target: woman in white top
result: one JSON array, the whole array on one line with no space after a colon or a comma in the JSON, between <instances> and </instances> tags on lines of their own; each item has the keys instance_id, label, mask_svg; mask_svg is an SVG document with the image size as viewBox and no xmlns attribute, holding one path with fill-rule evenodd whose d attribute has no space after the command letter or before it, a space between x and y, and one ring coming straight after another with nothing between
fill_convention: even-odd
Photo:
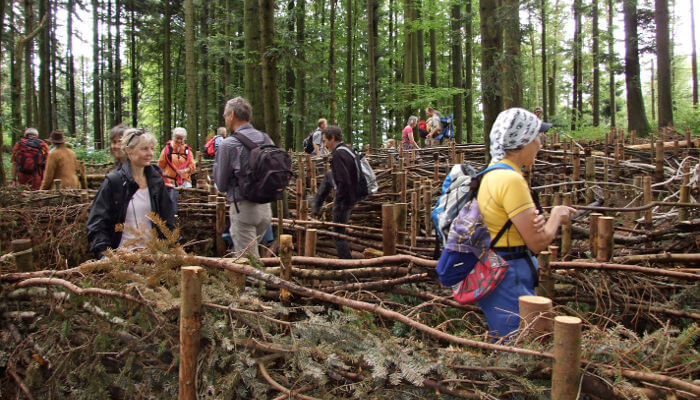
<instances>
[{"instance_id":1,"label":"woman in white top","mask_svg":"<svg viewBox=\"0 0 700 400\"><path fill-rule=\"evenodd\" d=\"M108 174L101 186L93 203L87 223L87 231L90 251L99 259L107 248L115 249L121 247L131 248L144 246L150 238L152 228L155 226L147 215L152 211L165 222L170 230L175 226L173 202L167 192L162 176L162 171L156 166L150 165L153 159L156 140L150 133L140 129L127 129L122 137L122 148L127 160L116 170ZM124 227L119 232L115 228L120 224Z\"/></svg>"}]
</instances>

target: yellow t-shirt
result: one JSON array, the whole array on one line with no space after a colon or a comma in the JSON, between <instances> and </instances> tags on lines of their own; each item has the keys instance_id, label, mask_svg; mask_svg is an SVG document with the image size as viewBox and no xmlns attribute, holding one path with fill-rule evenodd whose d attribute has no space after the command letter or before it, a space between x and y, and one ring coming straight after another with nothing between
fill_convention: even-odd
<instances>
[{"instance_id":1,"label":"yellow t-shirt","mask_svg":"<svg viewBox=\"0 0 700 400\"><path fill-rule=\"evenodd\" d=\"M529 188L519 168L509 160L504 159L499 162L510 165L514 170L500 169L491 171L483 176L477 197L480 212L493 239L508 220L523 211L535 207ZM512 224L493 247L520 246L525 244L520 234Z\"/></svg>"}]
</instances>

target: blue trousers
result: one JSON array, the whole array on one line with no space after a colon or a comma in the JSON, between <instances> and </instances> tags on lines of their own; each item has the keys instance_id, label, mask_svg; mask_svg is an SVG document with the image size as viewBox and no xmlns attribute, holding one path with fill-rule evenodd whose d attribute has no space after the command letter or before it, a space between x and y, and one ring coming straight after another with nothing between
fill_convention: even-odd
<instances>
[{"instance_id":1,"label":"blue trousers","mask_svg":"<svg viewBox=\"0 0 700 400\"><path fill-rule=\"evenodd\" d=\"M508 260L509 267L504 278L491 294L481 300L477 303L485 314L490 334L497 339L507 336L518 329L520 320L518 298L524 295L535 295L534 290L534 282L531 270L525 257ZM537 266L537 260L533 255L531 259L536 268ZM499 255L504 256L509 253L498 251Z\"/></svg>"}]
</instances>

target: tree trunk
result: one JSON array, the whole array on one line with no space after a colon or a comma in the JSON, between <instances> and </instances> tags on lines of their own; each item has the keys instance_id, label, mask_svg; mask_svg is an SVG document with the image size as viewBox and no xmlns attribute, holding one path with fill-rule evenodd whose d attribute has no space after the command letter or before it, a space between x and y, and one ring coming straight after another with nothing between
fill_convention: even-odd
<instances>
[{"instance_id":1,"label":"tree trunk","mask_svg":"<svg viewBox=\"0 0 700 400\"><path fill-rule=\"evenodd\" d=\"M465 108L466 112L465 116L466 130L466 139L467 143L473 143L473 88L472 75L473 69L472 64L473 54L472 11L472 0L467 0L465 4L466 5L465 16L465 80L464 84L465 92Z\"/></svg>"},{"instance_id":2,"label":"tree trunk","mask_svg":"<svg viewBox=\"0 0 700 400\"><path fill-rule=\"evenodd\" d=\"M100 85L101 80L99 67L100 63L99 50L100 50L99 37L99 18L98 14L99 4L99 0L92 0L93 14L93 98L93 133L94 147L97 149L102 149L104 144L103 140L101 120Z\"/></svg>"},{"instance_id":3,"label":"tree trunk","mask_svg":"<svg viewBox=\"0 0 700 400\"><path fill-rule=\"evenodd\" d=\"M548 94L547 85L548 79L547 68L546 25L547 27L546 8L546 0L541 0L541 41L541 68L542 90L542 111L543 109L542 118L544 121L548 120ZM553 99L549 99L549 101L553 101Z\"/></svg>"},{"instance_id":4,"label":"tree trunk","mask_svg":"<svg viewBox=\"0 0 700 400\"><path fill-rule=\"evenodd\" d=\"M574 36L572 54L573 54L572 95L571 122L571 130L574 131L577 129L578 116L578 85L579 81L578 79L580 66L579 61L580 60L579 53L581 50L581 33L580 35L581 26L580 22L581 20L580 16L581 0L575 0L573 4L574 24Z\"/></svg>"},{"instance_id":5,"label":"tree trunk","mask_svg":"<svg viewBox=\"0 0 700 400\"><path fill-rule=\"evenodd\" d=\"M609 96L610 118L610 127L616 127L616 114L617 110L616 101L615 78L614 63L615 59L614 44L614 28L613 24L614 6L614 0L608 0L608 61L609 83Z\"/></svg>"},{"instance_id":6,"label":"tree trunk","mask_svg":"<svg viewBox=\"0 0 700 400\"><path fill-rule=\"evenodd\" d=\"M482 106L484 117L484 140L485 148L489 148L490 144L490 140L489 136L491 128L497 116L501 109L502 101L500 85L500 70L498 61L500 57L500 52L502 45L502 35L497 14L498 0L479 0L482 45L481 56L482 54L481 79ZM487 151L486 158L490 160L490 156Z\"/></svg>"},{"instance_id":7,"label":"tree trunk","mask_svg":"<svg viewBox=\"0 0 700 400\"><path fill-rule=\"evenodd\" d=\"M658 95L658 128L666 127L673 124L672 86L671 77L671 51L669 41L669 21L668 0L655 0L655 7L656 37L657 63L657 67L658 71L657 78L658 83L657 87Z\"/></svg>"},{"instance_id":8,"label":"tree trunk","mask_svg":"<svg viewBox=\"0 0 700 400\"><path fill-rule=\"evenodd\" d=\"M437 41L436 32L434 28L429 29L430 63L430 70L431 74L430 79L430 86L434 88L438 88L438 82L437 51ZM420 113L425 113L422 109Z\"/></svg>"},{"instance_id":9,"label":"tree trunk","mask_svg":"<svg viewBox=\"0 0 700 400\"><path fill-rule=\"evenodd\" d=\"M0 0L0 27L4 27L4 21L6 5L6 0ZM4 168L4 162L0 162L0 186L4 187L6 184L6 174ZM3 124L0 124L0 149L4 149L4 137ZM2 75L0 72L0 98L2 98ZM2 57L4 53L0 50L0 65L2 65ZM2 102L0 102L0 114L1 116L3 111ZM0 35L0 49L4 48L3 47L2 38Z\"/></svg>"},{"instance_id":10,"label":"tree trunk","mask_svg":"<svg viewBox=\"0 0 700 400\"><path fill-rule=\"evenodd\" d=\"M88 132L87 101L87 78L85 58L84 56L80 56L81 80L81 108L82 130L84 137L83 143L87 146L88 140Z\"/></svg>"},{"instance_id":11,"label":"tree trunk","mask_svg":"<svg viewBox=\"0 0 700 400\"><path fill-rule=\"evenodd\" d=\"M625 33L625 76L627 91L627 99L628 131L634 130L639 137L647 136L650 130L649 123L646 116L641 87L638 44L637 25L637 0L627 0L623 2Z\"/></svg>"},{"instance_id":12,"label":"tree trunk","mask_svg":"<svg viewBox=\"0 0 700 400\"><path fill-rule=\"evenodd\" d=\"M693 5L694 1L690 0L691 28L691 33L692 53L691 57L692 75L692 92L693 106L697 108L698 98L698 91L697 70L695 30L694 7Z\"/></svg>"},{"instance_id":13,"label":"tree trunk","mask_svg":"<svg viewBox=\"0 0 700 400\"><path fill-rule=\"evenodd\" d=\"M306 105L306 68L299 68L296 79L296 111L297 115L296 138L295 148L298 152L302 150L302 143L306 133L305 115L307 114ZM298 59L302 61L306 59L304 51L304 46L306 42L305 22L306 12L306 0L299 0L297 10L297 50Z\"/></svg>"},{"instance_id":14,"label":"tree trunk","mask_svg":"<svg viewBox=\"0 0 700 400\"><path fill-rule=\"evenodd\" d=\"M652 120L655 120L656 118L655 112L656 108L656 102L655 104L656 95L654 87L655 78L655 74L654 63L652 59L651 61L651 77L650 81L651 101L651 112Z\"/></svg>"},{"instance_id":15,"label":"tree trunk","mask_svg":"<svg viewBox=\"0 0 700 400\"><path fill-rule=\"evenodd\" d=\"M139 77L139 72L137 62L137 58L135 20L136 18L134 8L134 0L131 0L130 25L130 62L131 78L130 82L131 92L131 108L132 126L134 127L138 126L139 89L138 85ZM196 96L193 88L192 92ZM190 92L188 88L188 96ZM194 143L191 140L190 143Z\"/></svg>"},{"instance_id":16,"label":"tree trunk","mask_svg":"<svg viewBox=\"0 0 700 400\"><path fill-rule=\"evenodd\" d=\"M599 63L599 40L598 17L598 0L592 0L592 46L593 80L593 126L599 126L600 120L600 97L599 82L600 78Z\"/></svg>"},{"instance_id":17,"label":"tree trunk","mask_svg":"<svg viewBox=\"0 0 700 400\"><path fill-rule=\"evenodd\" d=\"M414 15L414 7L415 5L413 0L404 0L404 52L403 57L404 61L403 70L403 80L405 91L405 106L403 112L403 116L404 122L413 112L410 105L415 98L414 89L412 85L417 82L413 81L414 62L417 62L417 56L415 53L416 48L414 43L415 35L413 31Z\"/></svg>"},{"instance_id":18,"label":"tree trunk","mask_svg":"<svg viewBox=\"0 0 700 400\"><path fill-rule=\"evenodd\" d=\"M50 2L50 7L52 18L52 27L50 33L50 47L51 71L50 75L51 87L51 125L52 129L59 129L58 118L58 108L57 77L58 43L56 35L57 29L56 19L58 7L56 0ZM68 134L72 136L72 132Z\"/></svg>"},{"instance_id":19,"label":"tree trunk","mask_svg":"<svg viewBox=\"0 0 700 400\"><path fill-rule=\"evenodd\" d=\"M43 16L48 14L47 26L43 29L39 35L39 60L40 64L39 83L39 108L36 116L38 119L38 130L46 135L52 131L52 110L50 84L50 64L51 60L50 49L50 32L49 28L51 19L49 0L40 0L39 5L39 15Z\"/></svg>"},{"instance_id":20,"label":"tree trunk","mask_svg":"<svg viewBox=\"0 0 700 400\"><path fill-rule=\"evenodd\" d=\"M425 85L425 60L424 41L425 31L422 29L418 29L416 32L417 61L418 77L417 83L422 86ZM422 18L420 0L416 0L418 4L416 11L416 18L421 21L422 26ZM375 11L375 20L377 17L377 11ZM378 44L378 37L376 41ZM375 47L377 46L375 43Z\"/></svg>"},{"instance_id":21,"label":"tree trunk","mask_svg":"<svg viewBox=\"0 0 700 400\"><path fill-rule=\"evenodd\" d=\"M114 69L114 59L119 57L113 50L112 23L114 17L112 13L112 0L107 0L107 12L105 16L105 20L107 27L107 51L106 56L108 64L107 67L107 80L106 78L107 90L104 92L107 99L107 119L109 128L116 125L115 111L116 103L114 96L114 80L115 76Z\"/></svg>"},{"instance_id":22,"label":"tree trunk","mask_svg":"<svg viewBox=\"0 0 700 400\"><path fill-rule=\"evenodd\" d=\"M264 119L267 132L270 137L278 146L282 146L281 139L281 127L279 97L277 89L277 62L273 47L274 45L274 0L259 0L259 23L261 35L262 63L262 86L264 105Z\"/></svg>"},{"instance_id":23,"label":"tree trunk","mask_svg":"<svg viewBox=\"0 0 700 400\"><path fill-rule=\"evenodd\" d=\"M170 0L164 0L163 31L164 42L163 45L163 58L162 62L163 66L162 70L163 74L163 123L161 135L161 143L164 143L169 136L172 129L172 98L171 45L171 15Z\"/></svg>"},{"instance_id":24,"label":"tree trunk","mask_svg":"<svg viewBox=\"0 0 700 400\"><path fill-rule=\"evenodd\" d=\"M353 43L352 20L353 0L346 0L346 37L347 41L346 54L346 108L345 123L343 128L345 141L347 144L352 145L353 133L352 135L353 97L353 70L352 72L354 55L353 48Z\"/></svg>"},{"instance_id":25,"label":"tree trunk","mask_svg":"<svg viewBox=\"0 0 700 400\"><path fill-rule=\"evenodd\" d=\"M336 111L337 104L336 95L336 82L335 59L335 31L336 9L336 4L337 0L331 0L330 21L329 57L329 94L330 100L329 123L333 125L337 124Z\"/></svg>"},{"instance_id":26,"label":"tree trunk","mask_svg":"<svg viewBox=\"0 0 700 400\"><path fill-rule=\"evenodd\" d=\"M35 113L36 109L35 104L34 68L33 59L34 48L32 39L24 47L24 55L25 59L24 64L25 92L25 123L27 127L36 125ZM34 23L35 19L34 12L34 0L24 0L25 33L34 31ZM40 138L48 138L48 132L44 131L39 131Z\"/></svg>"},{"instance_id":27,"label":"tree trunk","mask_svg":"<svg viewBox=\"0 0 700 400\"><path fill-rule=\"evenodd\" d=\"M24 43L15 28L14 17L14 12L10 2L7 8L8 9L11 45L10 62L11 66L10 77L10 87L12 131L11 133L12 143L14 145L21 135L22 123L21 112L22 76L21 74L23 62L23 51Z\"/></svg>"},{"instance_id":28,"label":"tree trunk","mask_svg":"<svg viewBox=\"0 0 700 400\"><path fill-rule=\"evenodd\" d=\"M67 5L67 83L68 105L68 125L70 134L77 136L76 113L75 80L75 68L72 42L73 34L73 27L72 23L74 10L74 0L68 0Z\"/></svg>"},{"instance_id":29,"label":"tree trunk","mask_svg":"<svg viewBox=\"0 0 700 400\"><path fill-rule=\"evenodd\" d=\"M263 110L264 106L262 94L262 73L260 63L261 59L260 28L259 9L258 0L244 0L244 37L245 63L245 90L246 96L252 106L253 112L251 119L253 126L262 131L267 131Z\"/></svg>"},{"instance_id":30,"label":"tree trunk","mask_svg":"<svg viewBox=\"0 0 700 400\"><path fill-rule=\"evenodd\" d=\"M195 36L195 28L193 0L185 0L184 4L185 22L185 72L186 94L186 109L187 121L186 125L187 133L187 140L191 146L197 146L197 80L195 52L194 46Z\"/></svg>"},{"instance_id":31,"label":"tree trunk","mask_svg":"<svg viewBox=\"0 0 700 400\"><path fill-rule=\"evenodd\" d=\"M455 3L452 5L451 20L452 61L453 81L453 87L457 89L462 88L462 52L461 17L461 3ZM463 143L462 97L462 93L453 94L453 110L454 114L453 125L456 143Z\"/></svg>"},{"instance_id":32,"label":"tree trunk","mask_svg":"<svg viewBox=\"0 0 700 400\"><path fill-rule=\"evenodd\" d=\"M200 51L199 58L201 60L200 71L198 74L201 86L198 93L199 101L198 121L199 123L197 139L197 145L196 149L201 149L206 139L208 130L209 118L208 114L209 84L208 76L210 72L209 69L209 55L206 40L202 40L197 47ZM204 39L208 38L209 34L209 22L207 21L209 10L209 2L201 2L200 23L200 37Z\"/></svg>"},{"instance_id":33,"label":"tree trunk","mask_svg":"<svg viewBox=\"0 0 700 400\"><path fill-rule=\"evenodd\" d=\"M114 86L115 112L115 123L118 124L123 122L123 112L122 86L120 49L121 37L121 0L115 0L115 45Z\"/></svg>"},{"instance_id":34,"label":"tree trunk","mask_svg":"<svg viewBox=\"0 0 700 400\"><path fill-rule=\"evenodd\" d=\"M285 101L287 110L295 110L294 97L294 93L296 85L295 69L290 63L286 67L286 74L285 78L286 82L286 86L284 90L285 96ZM285 128L284 147L287 149L294 149L295 145L295 137L294 133L295 129L294 113L290 112L287 112L285 118ZM295 32L295 20L292 18L288 18L287 23L288 37L292 37ZM287 8L288 10L288 15L293 15L295 5L294 0L289 0ZM301 57L297 57L297 63L302 61Z\"/></svg>"},{"instance_id":35,"label":"tree trunk","mask_svg":"<svg viewBox=\"0 0 700 400\"><path fill-rule=\"evenodd\" d=\"M377 0L367 0L368 45L369 67L369 106L370 112L369 127L370 135L369 139L370 147L377 148L377 104L378 100L377 85L377 70L376 65L377 63L376 48L378 40L377 35L377 20L376 16L378 5Z\"/></svg>"},{"instance_id":36,"label":"tree trunk","mask_svg":"<svg viewBox=\"0 0 700 400\"><path fill-rule=\"evenodd\" d=\"M504 45L503 80L504 84L503 93L503 100L504 108L518 107L522 107L522 65L520 53L520 46L521 38L519 18L519 0L503 0L502 15L503 15L502 22L504 26Z\"/></svg>"}]
</instances>

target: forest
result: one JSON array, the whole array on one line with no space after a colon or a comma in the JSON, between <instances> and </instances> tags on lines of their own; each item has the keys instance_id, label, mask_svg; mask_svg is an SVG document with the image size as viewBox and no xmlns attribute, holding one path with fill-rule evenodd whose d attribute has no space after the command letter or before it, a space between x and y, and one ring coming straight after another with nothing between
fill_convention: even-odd
<instances>
[{"instance_id":1,"label":"forest","mask_svg":"<svg viewBox=\"0 0 700 400\"><path fill-rule=\"evenodd\" d=\"M44 139L54 129L62 129L80 147L103 149L106 129L121 122L151 130L165 143L173 127L182 126L188 130L188 143L198 150L217 126L223 125L222 108L226 100L240 94L250 99L254 110L253 123L285 147L300 150L301 142L321 116L342 127L348 142L380 146L386 138L398 135L407 117L433 105L443 115L453 115L457 143L482 142L499 110L513 106L544 106L544 118L564 131L602 132L609 127L623 127L642 136L670 124L696 131L698 123L693 1L582 1L533 1L349 0L275 1L29 0L1 0L0 5L1 44L1 125L4 140L14 143L25 126L36 126ZM686 43L688 31L674 29L691 24L692 54L675 54L674 45Z\"/></svg>"}]
</instances>

